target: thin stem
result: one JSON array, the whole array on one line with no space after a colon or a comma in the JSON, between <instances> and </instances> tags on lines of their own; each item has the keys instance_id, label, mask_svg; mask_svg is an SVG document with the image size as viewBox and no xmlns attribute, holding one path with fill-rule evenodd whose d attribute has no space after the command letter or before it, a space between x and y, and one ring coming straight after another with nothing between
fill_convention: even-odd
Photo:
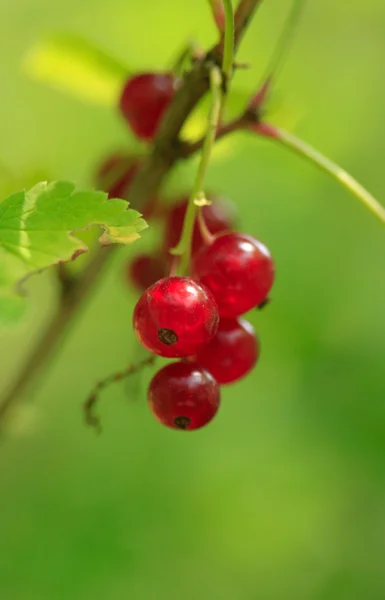
<instances>
[{"instance_id":1,"label":"thin stem","mask_svg":"<svg viewBox=\"0 0 385 600\"><path fill-rule=\"evenodd\" d=\"M216 140L217 141L230 134L243 129L248 125L247 117L243 115L234 119L220 126L217 131ZM201 138L194 142L186 142L182 145L181 150L181 158L186 159L200 150L203 146L205 138Z\"/></svg>"},{"instance_id":2,"label":"thin stem","mask_svg":"<svg viewBox=\"0 0 385 600\"><path fill-rule=\"evenodd\" d=\"M214 17L215 22L219 31L222 32L224 28L225 22L225 15L222 0L208 0Z\"/></svg>"},{"instance_id":3,"label":"thin stem","mask_svg":"<svg viewBox=\"0 0 385 600\"><path fill-rule=\"evenodd\" d=\"M197 55L204 53L198 46L197 42L191 38L178 54L176 58L170 67L170 70L176 78L182 75L186 65L187 61L193 59Z\"/></svg>"},{"instance_id":4,"label":"thin stem","mask_svg":"<svg viewBox=\"0 0 385 600\"><path fill-rule=\"evenodd\" d=\"M305 0L293 0L291 10L285 22L283 30L279 38L272 56L267 67L256 94L250 104L251 108L262 106L264 103L271 86L272 80L277 77L278 71L283 65L283 59L287 54L300 18L302 10L304 6Z\"/></svg>"},{"instance_id":5,"label":"thin stem","mask_svg":"<svg viewBox=\"0 0 385 600\"><path fill-rule=\"evenodd\" d=\"M85 269L77 283L66 293L62 295L57 312L55 313L37 344L32 350L24 365L18 378L13 386L3 398L0 404L0 421L2 421L17 398L23 393L33 376L51 359L63 335L68 332L68 327L79 308L83 304L95 280L99 277L116 247L100 248Z\"/></svg>"},{"instance_id":6,"label":"thin stem","mask_svg":"<svg viewBox=\"0 0 385 600\"><path fill-rule=\"evenodd\" d=\"M213 66L210 72L210 85L212 96L211 105L208 118L208 127L202 150L201 157L196 177L186 212L181 236L177 247L173 249L172 254L181 256L181 260L179 266L179 272L186 273L190 261L191 243L197 207L195 201L204 194L203 186L206 173L208 167L212 149L215 140L221 109L222 93L221 89L222 79L219 67Z\"/></svg>"},{"instance_id":7,"label":"thin stem","mask_svg":"<svg viewBox=\"0 0 385 600\"><path fill-rule=\"evenodd\" d=\"M232 73L234 52L235 27L232 0L223 0L223 3L225 14L224 48L223 55L222 69L226 83L230 81Z\"/></svg>"},{"instance_id":8,"label":"thin stem","mask_svg":"<svg viewBox=\"0 0 385 600\"><path fill-rule=\"evenodd\" d=\"M203 212L203 207L201 207L198 212L198 218L197 216L200 233L204 242L205 245L209 245L213 242L214 237L211 233L206 223Z\"/></svg>"},{"instance_id":9,"label":"thin stem","mask_svg":"<svg viewBox=\"0 0 385 600\"><path fill-rule=\"evenodd\" d=\"M237 47L248 26L257 8L262 4L262 0L240 0L237 8L235 14L235 44Z\"/></svg>"},{"instance_id":10,"label":"thin stem","mask_svg":"<svg viewBox=\"0 0 385 600\"><path fill-rule=\"evenodd\" d=\"M305 142L291 133L270 124L267 124L265 131L257 127L257 131L266 137L268 137L282 144L304 158L305 158L330 175L354 195L381 221L385 224L385 208L375 199L373 195L360 184L356 179L334 162Z\"/></svg>"},{"instance_id":11,"label":"thin stem","mask_svg":"<svg viewBox=\"0 0 385 600\"><path fill-rule=\"evenodd\" d=\"M96 384L84 404L84 415L86 424L92 427L100 434L102 430L100 420L95 413L96 406L100 392L113 383L122 381L124 379L138 372L144 367L153 365L155 361L155 355L151 355L137 363L129 365L128 367L121 371L111 374Z\"/></svg>"}]
</instances>

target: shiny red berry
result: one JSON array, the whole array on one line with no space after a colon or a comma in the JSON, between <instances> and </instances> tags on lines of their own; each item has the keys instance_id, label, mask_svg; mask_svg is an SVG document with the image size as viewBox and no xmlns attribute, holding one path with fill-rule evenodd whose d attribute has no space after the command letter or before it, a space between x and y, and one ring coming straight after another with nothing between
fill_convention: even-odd
<instances>
[{"instance_id":1,"label":"shiny red berry","mask_svg":"<svg viewBox=\"0 0 385 600\"><path fill-rule=\"evenodd\" d=\"M172 100L175 92L175 80L171 73L143 73L134 76L126 83L122 92L120 100L120 110L134 132L139 138L150 141L154 138L161 120Z\"/></svg>"},{"instance_id":2,"label":"shiny red berry","mask_svg":"<svg viewBox=\"0 0 385 600\"><path fill-rule=\"evenodd\" d=\"M235 207L229 200L218 197L210 197L212 204L203 207L202 211L206 225L210 233L215 234L234 228L236 212ZM188 199L183 199L172 207L167 218L164 236L164 247L166 251L177 245L181 234L185 215L188 203ZM193 234L192 249L193 253L197 252L202 246L204 242L196 221Z\"/></svg>"},{"instance_id":3,"label":"shiny red berry","mask_svg":"<svg viewBox=\"0 0 385 600\"><path fill-rule=\"evenodd\" d=\"M189 430L199 429L211 421L219 408L220 400L220 390L217 383L210 373L196 363L176 362L163 367L153 378L148 388L148 401L152 412L157 419L166 426L176 429Z\"/></svg>"},{"instance_id":4,"label":"shiny red berry","mask_svg":"<svg viewBox=\"0 0 385 600\"><path fill-rule=\"evenodd\" d=\"M159 257L147 254L135 256L128 264L127 269L128 282L133 285L138 289L142 291L147 289L150 286L162 278L166 276L166 266L163 260Z\"/></svg>"},{"instance_id":5,"label":"shiny red berry","mask_svg":"<svg viewBox=\"0 0 385 600\"><path fill-rule=\"evenodd\" d=\"M97 186L108 193L109 198L125 198L131 183L139 171L139 162L137 158L120 152L116 152L107 158L99 167L95 177Z\"/></svg>"},{"instance_id":6,"label":"shiny red berry","mask_svg":"<svg viewBox=\"0 0 385 600\"><path fill-rule=\"evenodd\" d=\"M235 317L243 314L261 303L265 299L271 288L274 280L274 265L268 249L260 242L251 236L239 233L227 233L216 236L212 244L200 250L193 258L193 268L194 276L210 289L218 302L220 317Z\"/></svg>"},{"instance_id":7,"label":"shiny red berry","mask_svg":"<svg viewBox=\"0 0 385 600\"><path fill-rule=\"evenodd\" d=\"M242 378L253 368L257 361L259 354L259 341L255 334L254 329L250 323L243 319L237 319L221 319L217 334L194 358L200 365L210 372L219 384L227 384L232 383Z\"/></svg>"},{"instance_id":8,"label":"shiny red berry","mask_svg":"<svg viewBox=\"0 0 385 600\"><path fill-rule=\"evenodd\" d=\"M218 327L219 319L216 301L210 291L189 277L167 277L159 281L147 289L140 298L134 310L133 319L133 326L137 337L141 344L152 353L167 357L186 357L194 354L214 337Z\"/></svg>"}]
</instances>

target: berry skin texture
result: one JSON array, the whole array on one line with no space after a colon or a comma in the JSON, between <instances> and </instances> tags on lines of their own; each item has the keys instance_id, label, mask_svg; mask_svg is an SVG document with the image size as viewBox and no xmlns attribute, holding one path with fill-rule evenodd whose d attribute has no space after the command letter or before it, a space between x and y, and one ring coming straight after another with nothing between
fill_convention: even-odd
<instances>
[{"instance_id":1,"label":"berry skin texture","mask_svg":"<svg viewBox=\"0 0 385 600\"><path fill-rule=\"evenodd\" d=\"M229 200L218 197L210 197L212 204L204 206L202 210L205 222L208 229L211 234L215 234L226 231L233 228L236 215L235 207ZM188 199L183 199L172 207L168 215L164 237L164 248L167 252L172 248L177 245L182 231L184 219L188 203ZM204 241L200 232L198 223L195 221L192 244L192 252L195 253L204 245Z\"/></svg>"},{"instance_id":2,"label":"berry skin texture","mask_svg":"<svg viewBox=\"0 0 385 600\"><path fill-rule=\"evenodd\" d=\"M120 110L126 120L137 137L144 140L151 141L155 136L161 120L172 100L175 92L175 80L171 73L141 73L128 80L123 89L120 100Z\"/></svg>"},{"instance_id":3,"label":"berry skin texture","mask_svg":"<svg viewBox=\"0 0 385 600\"><path fill-rule=\"evenodd\" d=\"M199 429L211 421L219 408L220 400L220 390L218 384L212 376L201 366L195 363L183 362L175 362L164 367L153 377L148 390L148 400L151 411L158 420L165 425L174 429L191 430Z\"/></svg>"},{"instance_id":4,"label":"berry skin texture","mask_svg":"<svg viewBox=\"0 0 385 600\"><path fill-rule=\"evenodd\" d=\"M168 277L160 280L146 290L140 298L134 310L133 317L133 325L135 333L139 341L146 349L155 354L171 358L192 356L213 338L217 331L219 322L217 304L211 292L189 277Z\"/></svg>"},{"instance_id":5,"label":"berry skin texture","mask_svg":"<svg viewBox=\"0 0 385 600\"><path fill-rule=\"evenodd\" d=\"M230 384L244 377L255 365L259 356L259 341L255 334L254 329L250 323L243 319L221 319L217 334L194 358L200 365L210 372L219 384Z\"/></svg>"},{"instance_id":6,"label":"berry skin texture","mask_svg":"<svg viewBox=\"0 0 385 600\"><path fill-rule=\"evenodd\" d=\"M274 279L274 266L272 258L267 248L260 242L251 236L239 233L225 233L216 237L212 244L200 250L193 258L193 275L212 292L218 303L220 316L229 318L240 316L263 302L272 287Z\"/></svg>"},{"instance_id":7,"label":"berry skin texture","mask_svg":"<svg viewBox=\"0 0 385 600\"><path fill-rule=\"evenodd\" d=\"M107 158L99 167L95 177L97 186L107 192L109 198L125 198L131 183L139 171L139 162L137 158L120 152L116 152Z\"/></svg>"},{"instance_id":8,"label":"berry skin texture","mask_svg":"<svg viewBox=\"0 0 385 600\"><path fill-rule=\"evenodd\" d=\"M129 284L135 286L138 290L143 291L166 275L166 267L162 259L148 254L135 256L127 265L127 279Z\"/></svg>"}]
</instances>

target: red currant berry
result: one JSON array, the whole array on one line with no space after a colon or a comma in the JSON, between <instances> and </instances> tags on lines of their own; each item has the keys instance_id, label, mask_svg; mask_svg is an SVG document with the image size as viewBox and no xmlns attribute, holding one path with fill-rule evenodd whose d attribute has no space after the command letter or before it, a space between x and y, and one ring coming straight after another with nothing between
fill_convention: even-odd
<instances>
[{"instance_id":1,"label":"red currant berry","mask_svg":"<svg viewBox=\"0 0 385 600\"><path fill-rule=\"evenodd\" d=\"M217 306L216 302L210 291L189 277L167 277L159 281L147 289L140 298L134 310L133 319L133 325L137 338L146 349L155 354L166 357L186 357L194 354L212 339L216 333L219 321Z\"/></svg>"},{"instance_id":2,"label":"red currant berry","mask_svg":"<svg viewBox=\"0 0 385 600\"><path fill-rule=\"evenodd\" d=\"M229 200L218 197L211 197L212 204L203 207L203 216L207 227L211 234L216 234L230 229L234 226L235 218L235 207ZM171 208L167 219L164 240L165 250L167 251L177 245L182 231L184 219L188 203L188 199L183 199ZM197 222L196 221L193 234L192 249L193 253L197 252L202 246L204 242Z\"/></svg>"},{"instance_id":3,"label":"red currant berry","mask_svg":"<svg viewBox=\"0 0 385 600\"><path fill-rule=\"evenodd\" d=\"M151 255L144 254L135 257L127 266L127 274L129 283L132 283L138 289L142 291L147 289L150 286L166 275L166 267L162 259Z\"/></svg>"},{"instance_id":4,"label":"red currant berry","mask_svg":"<svg viewBox=\"0 0 385 600\"><path fill-rule=\"evenodd\" d=\"M225 233L216 237L211 245L201 249L193 258L193 270L195 277L211 290L217 300L221 317L235 317L247 312L254 307L262 303L271 289L274 279L274 265L268 249L260 242L251 236L239 233Z\"/></svg>"},{"instance_id":5,"label":"red currant berry","mask_svg":"<svg viewBox=\"0 0 385 600\"><path fill-rule=\"evenodd\" d=\"M199 429L211 421L219 408L220 400L220 389L212 375L196 363L179 362L166 365L153 377L148 390L148 401L152 412L157 419L166 426L176 429L189 430Z\"/></svg>"},{"instance_id":6,"label":"red currant berry","mask_svg":"<svg viewBox=\"0 0 385 600\"><path fill-rule=\"evenodd\" d=\"M139 169L139 162L137 158L132 156L117 152L106 159L99 168L96 175L96 185L107 192L109 198L125 198L131 183L137 174Z\"/></svg>"},{"instance_id":7,"label":"red currant berry","mask_svg":"<svg viewBox=\"0 0 385 600\"><path fill-rule=\"evenodd\" d=\"M259 354L259 343L251 324L243 319L237 319L221 319L217 334L194 358L200 365L210 372L219 384L227 384L232 383L242 378L253 368L257 361Z\"/></svg>"},{"instance_id":8,"label":"red currant berry","mask_svg":"<svg viewBox=\"0 0 385 600\"><path fill-rule=\"evenodd\" d=\"M155 137L159 124L173 97L175 92L175 80L171 73L143 73L135 76L128 80L123 89L120 100L120 110L134 132L139 138L150 141Z\"/></svg>"}]
</instances>

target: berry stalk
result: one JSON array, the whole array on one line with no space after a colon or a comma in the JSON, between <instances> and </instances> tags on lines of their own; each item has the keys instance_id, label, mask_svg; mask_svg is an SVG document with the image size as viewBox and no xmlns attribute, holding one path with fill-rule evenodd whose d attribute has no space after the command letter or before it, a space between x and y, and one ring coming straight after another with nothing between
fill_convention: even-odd
<instances>
[{"instance_id":1,"label":"berry stalk","mask_svg":"<svg viewBox=\"0 0 385 600\"><path fill-rule=\"evenodd\" d=\"M294 0L289 14L284 25L284 27L260 84L257 92L249 104L249 108L254 109L261 107L265 102L270 91L273 78L277 78L278 70L282 67L283 61L287 54L293 39L303 8L304 0Z\"/></svg>"},{"instance_id":2,"label":"berry stalk","mask_svg":"<svg viewBox=\"0 0 385 600\"><path fill-rule=\"evenodd\" d=\"M235 29L233 9L232 4L232 0L223 0L223 3L225 14L224 47L223 52L223 57L222 68L225 84L229 81L231 77L233 64Z\"/></svg>"},{"instance_id":3,"label":"berry stalk","mask_svg":"<svg viewBox=\"0 0 385 600\"><path fill-rule=\"evenodd\" d=\"M202 150L200 161L197 174L189 201L185 217L181 236L178 245L171 251L173 255L181 256L180 264L178 269L181 274L186 273L190 260L192 238L196 214L197 206L196 202L204 198L203 185L217 131L221 109L222 99L222 77L218 67L213 66L210 72L210 85L212 97L211 105L208 118L208 127Z\"/></svg>"},{"instance_id":4,"label":"berry stalk","mask_svg":"<svg viewBox=\"0 0 385 600\"><path fill-rule=\"evenodd\" d=\"M255 126L256 132L264 136L275 140L314 164L319 168L329 174L355 196L381 221L385 224L385 209L374 197L371 193L367 190L351 175L336 163L331 160L307 143L288 131L267 123L263 123Z\"/></svg>"}]
</instances>

